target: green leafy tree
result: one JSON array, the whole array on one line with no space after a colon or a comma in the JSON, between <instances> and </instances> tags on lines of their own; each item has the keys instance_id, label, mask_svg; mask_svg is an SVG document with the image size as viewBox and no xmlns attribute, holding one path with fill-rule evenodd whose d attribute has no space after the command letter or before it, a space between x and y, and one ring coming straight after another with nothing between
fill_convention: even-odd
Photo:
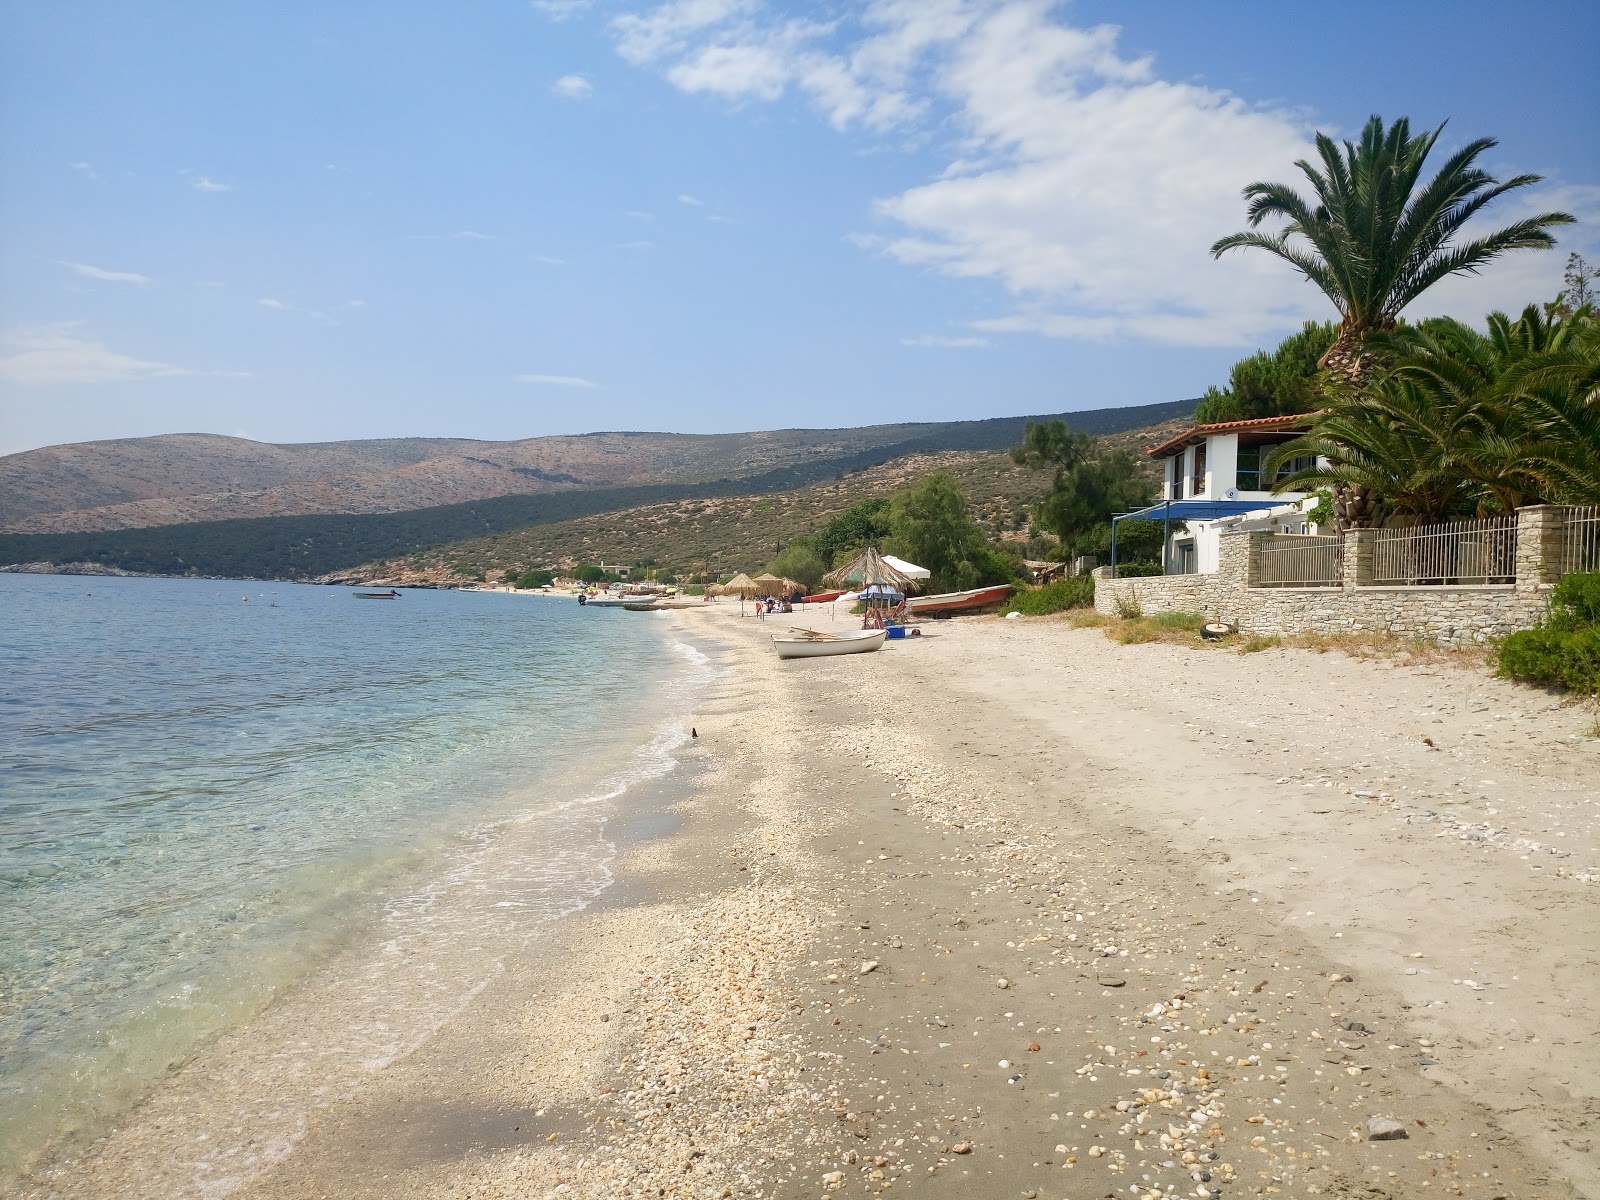
<instances>
[{"instance_id":1,"label":"green leafy tree","mask_svg":"<svg viewBox=\"0 0 1600 1200\"><path fill-rule=\"evenodd\" d=\"M857 504L832 518L818 531L804 540L824 563L835 566L853 556L863 546L880 542L890 534L889 517L889 501L887 497L876 497Z\"/></svg>"},{"instance_id":2,"label":"green leafy tree","mask_svg":"<svg viewBox=\"0 0 1600 1200\"><path fill-rule=\"evenodd\" d=\"M941 471L926 476L895 494L889 507L892 552L929 570L932 591L955 591L1009 581L1019 576L1020 563L989 543L981 527L970 515L964 493L954 475Z\"/></svg>"},{"instance_id":3,"label":"green leafy tree","mask_svg":"<svg viewBox=\"0 0 1600 1200\"><path fill-rule=\"evenodd\" d=\"M1309 412L1321 402L1321 390L1317 382L1320 360L1336 339L1338 326L1331 322L1306 322L1302 330L1283 340L1272 352L1263 351L1233 364L1228 389L1208 388L1195 414L1196 423L1216 423Z\"/></svg>"},{"instance_id":4,"label":"green leafy tree","mask_svg":"<svg viewBox=\"0 0 1600 1200\"><path fill-rule=\"evenodd\" d=\"M766 568L769 573L798 582L809 591L815 591L829 567L810 545L797 540L777 554Z\"/></svg>"},{"instance_id":5,"label":"green leafy tree","mask_svg":"<svg viewBox=\"0 0 1600 1200\"><path fill-rule=\"evenodd\" d=\"M528 570L516 578L515 585L520 590L535 589L550 586L553 581L553 574L546 570Z\"/></svg>"},{"instance_id":6,"label":"green leafy tree","mask_svg":"<svg viewBox=\"0 0 1600 1200\"><path fill-rule=\"evenodd\" d=\"M1444 127L1414 136L1405 117L1388 126L1375 114L1364 127L1359 144L1337 142L1320 132L1315 140L1321 169L1302 159L1295 164L1313 189L1309 199L1283 183L1255 182L1244 188L1250 231L1226 236L1211 246L1214 257L1238 248L1260 248L1289 262L1326 295L1340 315L1338 336L1321 358L1321 366L1356 388L1364 384L1372 367L1366 342L1371 334L1394 329L1402 310L1441 278L1477 270L1509 250L1553 248L1552 228L1575 220L1562 211L1539 214L1467 241L1456 240L1464 225L1490 203L1509 192L1539 182L1540 176L1525 174L1500 182L1475 165L1479 157L1498 143L1490 138L1475 139L1452 155L1431 179L1423 180L1424 165ZM1341 528L1374 524L1379 517L1379 495L1353 480L1333 480L1335 521ZM1264 220L1281 218L1285 223L1277 232L1255 231Z\"/></svg>"},{"instance_id":7,"label":"green leafy tree","mask_svg":"<svg viewBox=\"0 0 1600 1200\"><path fill-rule=\"evenodd\" d=\"M1156 486L1127 451L1104 451L1092 436L1070 431L1061 420L1025 425L1023 444L1010 452L1014 461L1038 469L1054 467L1052 487L1033 509L1035 523L1060 537L1062 558L1089 553L1101 553L1100 546L1109 544L1109 526L1112 515L1144 507L1154 495Z\"/></svg>"},{"instance_id":8,"label":"green leafy tree","mask_svg":"<svg viewBox=\"0 0 1600 1200\"><path fill-rule=\"evenodd\" d=\"M579 566L576 574L580 582L587 584L596 583L607 580L609 578L606 572L600 566L592 564L584 564Z\"/></svg>"}]
</instances>

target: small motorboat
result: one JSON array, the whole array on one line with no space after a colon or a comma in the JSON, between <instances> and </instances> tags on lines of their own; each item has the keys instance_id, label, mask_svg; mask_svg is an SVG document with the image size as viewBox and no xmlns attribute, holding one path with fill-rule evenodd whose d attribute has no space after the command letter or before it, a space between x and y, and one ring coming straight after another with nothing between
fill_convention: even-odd
<instances>
[{"instance_id":1,"label":"small motorboat","mask_svg":"<svg viewBox=\"0 0 1600 1200\"><path fill-rule=\"evenodd\" d=\"M657 607L657 598L653 596L626 597L623 602L624 609L628 611L654 611Z\"/></svg>"},{"instance_id":2,"label":"small motorboat","mask_svg":"<svg viewBox=\"0 0 1600 1200\"><path fill-rule=\"evenodd\" d=\"M1010 583L958 592L908 597L906 602L911 615L916 617L945 616L965 612L976 612L1003 603L1013 589Z\"/></svg>"},{"instance_id":3,"label":"small motorboat","mask_svg":"<svg viewBox=\"0 0 1600 1200\"><path fill-rule=\"evenodd\" d=\"M804 596L801 603L821 603L834 601L845 595L845 589L821 592Z\"/></svg>"},{"instance_id":4,"label":"small motorboat","mask_svg":"<svg viewBox=\"0 0 1600 1200\"><path fill-rule=\"evenodd\" d=\"M887 634L881 629L833 633L828 633L805 630L795 630L786 635L773 635L772 639L780 658L820 657L880 650Z\"/></svg>"},{"instance_id":5,"label":"small motorboat","mask_svg":"<svg viewBox=\"0 0 1600 1200\"><path fill-rule=\"evenodd\" d=\"M388 591L358 591L354 593L356 598L375 600L386 600L400 598L400 593L391 587Z\"/></svg>"},{"instance_id":6,"label":"small motorboat","mask_svg":"<svg viewBox=\"0 0 1600 1200\"><path fill-rule=\"evenodd\" d=\"M585 607L592 608L622 608L632 603L636 603L638 598L630 597L603 595L594 595L584 599L580 597Z\"/></svg>"}]
</instances>

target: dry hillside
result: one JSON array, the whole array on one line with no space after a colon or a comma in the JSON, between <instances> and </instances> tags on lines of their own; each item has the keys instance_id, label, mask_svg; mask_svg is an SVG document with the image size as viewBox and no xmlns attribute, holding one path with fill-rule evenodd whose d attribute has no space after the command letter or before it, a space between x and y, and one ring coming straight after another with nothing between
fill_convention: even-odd
<instances>
[{"instance_id":1,"label":"dry hillside","mask_svg":"<svg viewBox=\"0 0 1600 1200\"><path fill-rule=\"evenodd\" d=\"M1024 513L1049 487L1050 473L1016 467L1004 453L951 453L910 456L810 487L761 495L658 503L479 538L336 574L335 581L381 580L400 583L450 583L480 571L494 579L506 571L543 567L572 567L583 562L630 564L645 560L694 572L759 571L781 545L824 524L828 519L867 499L888 494L909 481L937 469L950 470L960 481L976 516L997 535L1025 526ZM1139 451L1187 427L1179 420L1103 438L1105 447L1131 450L1144 462Z\"/></svg>"},{"instance_id":2,"label":"dry hillside","mask_svg":"<svg viewBox=\"0 0 1600 1200\"><path fill-rule=\"evenodd\" d=\"M0 457L0 534L93 532L239 518L400 512L509 496L578 489L752 479L752 493L800 482L757 478L771 472L799 469L813 479L840 470L920 450L997 450L1019 437L1022 417L978 421L913 423L856 428L701 435L614 432L505 441L418 438L279 445L208 434L186 434L61 445ZM1076 427L1107 434L1174 415L1192 402L1068 413Z\"/></svg>"}]
</instances>

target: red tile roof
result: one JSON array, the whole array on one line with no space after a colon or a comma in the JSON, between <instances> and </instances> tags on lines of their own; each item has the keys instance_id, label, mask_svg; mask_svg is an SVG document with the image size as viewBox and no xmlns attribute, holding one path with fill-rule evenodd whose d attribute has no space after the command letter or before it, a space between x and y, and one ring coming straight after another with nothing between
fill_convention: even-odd
<instances>
[{"instance_id":1,"label":"red tile roof","mask_svg":"<svg viewBox=\"0 0 1600 1200\"><path fill-rule=\"evenodd\" d=\"M1211 434L1238 431L1303 431L1309 427L1313 414L1293 414L1289 415L1196 425L1158 445L1145 450L1149 457L1160 457Z\"/></svg>"}]
</instances>

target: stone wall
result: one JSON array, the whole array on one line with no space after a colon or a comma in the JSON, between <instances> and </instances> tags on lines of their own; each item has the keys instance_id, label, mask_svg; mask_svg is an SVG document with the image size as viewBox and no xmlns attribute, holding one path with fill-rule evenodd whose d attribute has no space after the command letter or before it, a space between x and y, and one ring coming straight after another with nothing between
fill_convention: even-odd
<instances>
[{"instance_id":1,"label":"stone wall","mask_svg":"<svg viewBox=\"0 0 1600 1200\"><path fill-rule=\"evenodd\" d=\"M1370 573L1370 532L1358 531L1345 545L1345 576L1341 585L1324 587L1254 587L1261 548L1275 535L1260 530L1222 535L1219 569L1215 574L1112 579L1108 568L1096 568L1095 609L1110 616L1136 609L1142 613L1188 612L1236 625L1241 631L1261 634L1373 632L1428 639L1450 647L1480 642L1535 625L1545 613L1559 558L1563 526L1560 509L1532 508L1518 512L1517 583L1475 586L1373 586L1357 580Z\"/></svg>"}]
</instances>

